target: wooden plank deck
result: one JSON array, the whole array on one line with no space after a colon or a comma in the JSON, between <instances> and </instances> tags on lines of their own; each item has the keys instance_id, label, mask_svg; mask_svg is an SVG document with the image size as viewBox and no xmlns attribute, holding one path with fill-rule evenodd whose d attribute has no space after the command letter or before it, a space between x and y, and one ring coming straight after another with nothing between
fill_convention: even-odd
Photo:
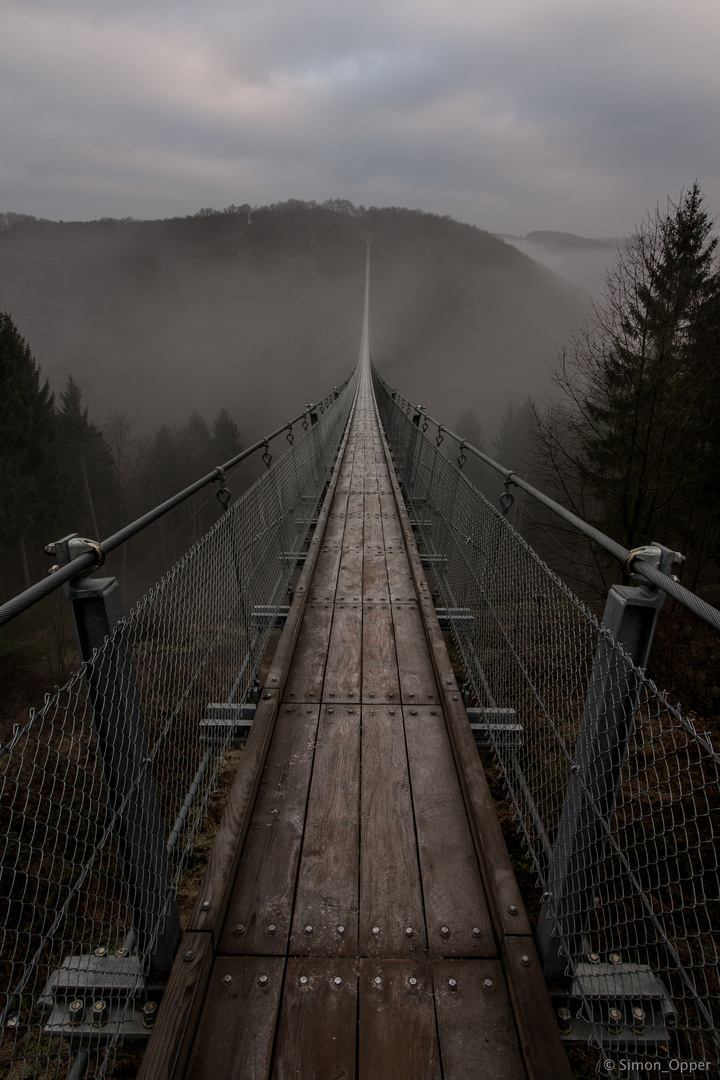
<instances>
[{"instance_id":1,"label":"wooden plank deck","mask_svg":"<svg viewBox=\"0 0 720 1080\"><path fill-rule=\"evenodd\" d=\"M471 1080L563 1080L570 1075L528 926L378 422L367 365L362 372L355 409L201 889L139 1074L142 1080L351 1080Z\"/></svg>"}]
</instances>

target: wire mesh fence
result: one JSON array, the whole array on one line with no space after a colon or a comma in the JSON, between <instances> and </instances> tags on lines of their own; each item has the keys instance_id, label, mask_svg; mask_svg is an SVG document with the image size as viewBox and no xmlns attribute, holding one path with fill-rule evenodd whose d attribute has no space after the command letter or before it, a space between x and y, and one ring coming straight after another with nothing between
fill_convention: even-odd
<instances>
[{"instance_id":1,"label":"wire mesh fence","mask_svg":"<svg viewBox=\"0 0 720 1080\"><path fill-rule=\"evenodd\" d=\"M118 1041L147 1038L156 1006L158 941L177 917L174 897L232 734L232 724L200 725L203 720L232 713L251 698L257 671L320 503L345 427L355 391L355 378L315 407L297 438L289 431L287 448L264 473L113 630L100 649L0 748L0 816L2 925L0 1023L0 1078L104 1076L112 1071Z\"/></svg>"},{"instance_id":2,"label":"wire mesh fence","mask_svg":"<svg viewBox=\"0 0 720 1080\"><path fill-rule=\"evenodd\" d=\"M475 708L469 712L483 727L499 766L544 897L537 940L561 1008L559 1023L567 1040L601 1046L605 1061L634 1060L645 1068L672 1061L716 1063L720 1049L718 955L720 892L717 839L720 828L720 758L710 739L653 685L608 630L557 576L422 429L422 417L375 373L374 381L381 417L423 555L429 555L438 605L444 608L463 662Z\"/></svg>"}]
</instances>

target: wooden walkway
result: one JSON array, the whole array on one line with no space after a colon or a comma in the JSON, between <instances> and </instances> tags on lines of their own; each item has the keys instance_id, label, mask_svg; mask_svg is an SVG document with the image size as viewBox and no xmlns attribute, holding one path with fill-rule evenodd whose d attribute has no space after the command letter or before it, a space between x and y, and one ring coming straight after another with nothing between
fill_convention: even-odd
<instances>
[{"instance_id":1,"label":"wooden walkway","mask_svg":"<svg viewBox=\"0 0 720 1080\"><path fill-rule=\"evenodd\" d=\"M315 1080L417 1080L495 1078L499 1080L562 1080L570 1075L522 905L465 713L376 415L367 365L363 367L355 408L200 892L139 1075L144 1080L260 1080L264 1078Z\"/></svg>"}]
</instances>

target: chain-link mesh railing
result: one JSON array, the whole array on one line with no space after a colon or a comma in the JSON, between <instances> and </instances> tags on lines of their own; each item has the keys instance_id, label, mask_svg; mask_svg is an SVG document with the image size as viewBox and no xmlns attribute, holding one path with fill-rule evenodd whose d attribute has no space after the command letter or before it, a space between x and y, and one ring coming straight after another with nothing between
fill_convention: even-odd
<instances>
[{"instance_id":1,"label":"chain-link mesh railing","mask_svg":"<svg viewBox=\"0 0 720 1080\"><path fill-rule=\"evenodd\" d=\"M381 418L424 556L461 655L476 710L470 717L481 727L498 763L544 894L538 936L554 964L565 1036L602 1046L606 1062L623 1058L653 1068L664 1061L717 1062L720 1049L718 1029L720 895L717 838L720 833L720 758L709 738L660 693L607 630L471 483L455 461L450 462L423 428L423 417L374 373Z\"/></svg>"},{"instance_id":2,"label":"chain-link mesh railing","mask_svg":"<svg viewBox=\"0 0 720 1080\"><path fill-rule=\"evenodd\" d=\"M349 414L357 377L314 408L282 454L266 471L118 625L88 662L39 708L0 750L2 950L0 1078L103 1076L112 1071L118 1040L147 1036L155 1006L151 958L173 918L175 892L190 852L243 702L247 702L271 633L325 489Z\"/></svg>"}]
</instances>

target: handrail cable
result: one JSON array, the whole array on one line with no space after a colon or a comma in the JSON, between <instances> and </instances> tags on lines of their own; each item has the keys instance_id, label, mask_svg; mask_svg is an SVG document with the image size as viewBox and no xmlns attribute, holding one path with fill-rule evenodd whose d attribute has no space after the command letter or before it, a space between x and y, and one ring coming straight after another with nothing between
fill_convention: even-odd
<instances>
[{"instance_id":1,"label":"handrail cable","mask_svg":"<svg viewBox=\"0 0 720 1080\"><path fill-rule=\"evenodd\" d=\"M0 627L10 621L73 578L80 576L101 565L105 556L209 484L224 477L226 472L261 449L267 452L268 443L303 420L316 406L308 406L304 411L220 466L93 547L92 551L85 552L0 606ZM331 399L330 405L345 387L352 376L349 376L324 399L323 403Z\"/></svg>"},{"instance_id":2,"label":"handrail cable","mask_svg":"<svg viewBox=\"0 0 720 1080\"><path fill-rule=\"evenodd\" d=\"M720 631L720 611L681 585L675 577L666 574L637 557L643 549L628 549L563 506L526 481L511 469L506 468L428 414L422 406L415 406L396 389L390 386L375 368L377 376L387 392L400 407L409 406L440 431L460 444L463 452L468 451L502 476L507 483L518 487L574 528L589 538L623 564L628 572L659 588L714 628Z\"/></svg>"}]
</instances>

